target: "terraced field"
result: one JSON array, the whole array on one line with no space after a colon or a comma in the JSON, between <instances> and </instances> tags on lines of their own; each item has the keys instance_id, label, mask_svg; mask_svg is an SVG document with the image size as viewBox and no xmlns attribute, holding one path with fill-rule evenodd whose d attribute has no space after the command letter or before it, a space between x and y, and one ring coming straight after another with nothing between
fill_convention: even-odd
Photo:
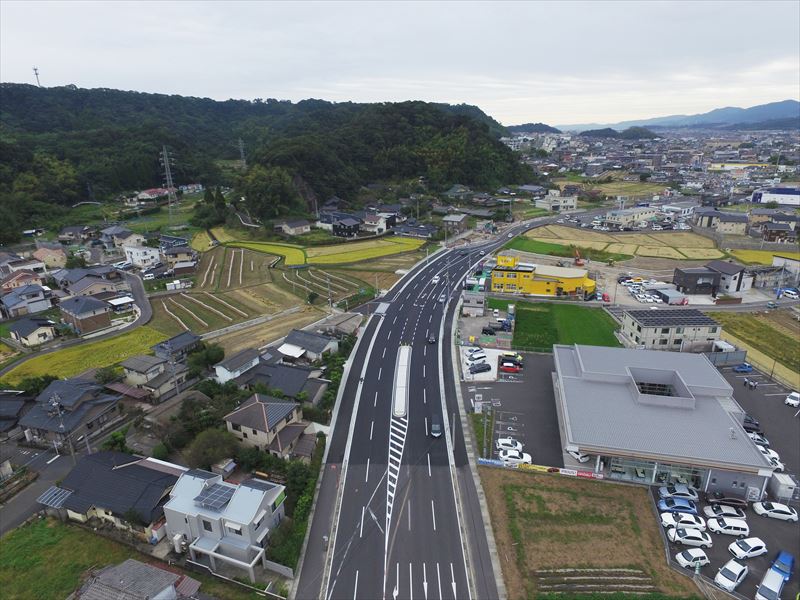
<instances>
[{"instance_id":1,"label":"terraced field","mask_svg":"<svg viewBox=\"0 0 800 600\"><path fill-rule=\"evenodd\" d=\"M309 263L318 264L349 264L416 250L424 244L424 240L400 237L392 237L360 242L353 242L330 246L311 247L306 249L306 253Z\"/></svg>"}]
</instances>

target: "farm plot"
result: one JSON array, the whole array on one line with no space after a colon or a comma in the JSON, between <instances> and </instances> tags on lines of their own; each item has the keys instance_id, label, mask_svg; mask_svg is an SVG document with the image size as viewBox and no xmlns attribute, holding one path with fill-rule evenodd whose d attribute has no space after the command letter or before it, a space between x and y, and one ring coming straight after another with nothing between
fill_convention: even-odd
<instances>
[{"instance_id":1,"label":"farm plot","mask_svg":"<svg viewBox=\"0 0 800 600\"><path fill-rule=\"evenodd\" d=\"M276 340L285 336L294 328L301 328L320 319L324 316L323 312L306 304L300 311L286 315L282 315L272 320L214 338L213 342L222 346L228 356L247 348L262 347Z\"/></svg>"},{"instance_id":2,"label":"farm plot","mask_svg":"<svg viewBox=\"0 0 800 600\"><path fill-rule=\"evenodd\" d=\"M283 258L285 266L298 266L306 263L306 255L303 247L294 245L277 243L257 242L230 241L226 244L231 247L248 249L257 252L269 254Z\"/></svg>"},{"instance_id":3,"label":"farm plot","mask_svg":"<svg viewBox=\"0 0 800 600\"><path fill-rule=\"evenodd\" d=\"M606 247L606 251L615 253L626 254L632 255L635 254L638 247L639 246L635 244L617 243L611 243Z\"/></svg>"},{"instance_id":4,"label":"farm plot","mask_svg":"<svg viewBox=\"0 0 800 600\"><path fill-rule=\"evenodd\" d=\"M347 264L416 250L424 244L423 240L395 237L390 239L386 238L377 240L311 248L307 249L308 262L315 264Z\"/></svg>"},{"instance_id":5,"label":"farm plot","mask_svg":"<svg viewBox=\"0 0 800 600\"><path fill-rule=\"evenodd\" d=\"M673 598L698 598L697 589L688 577L677 575L665 562L663 546L646 488L617 485L550 474L483 467L479 468L509 598L622 598L630 594L665 600Z\"/></svg>"},{"instance_id":6,"label":"farm plot","mask_svg":"<svg viewBox=\"0 0 800 600\"><path fill-rule=\"evenodd\" d=\"M679 250L686 258L694 260L707 260L723 258L725 253L713 248L701 248L681 247Z\"/></svg>"},{"instance_id":7,"label":"farm plot","mask_svg":"<svg viewBox=\"0 0 800 600\"><path fill-rule=\"evenodd\" d=\"M153 315L151 326L164 334L172 336L185 330L190 330L196 333L204 333L226 327L235 323L255 317L258 313L225 294L213 294L206 292L198 292L182 293L160 296L152 299Z\"/></svg>"},{"instance_id":8,"label":"farm plot","mask_svg":"<svg viewBox=\"0 0 800 600\"><path fill-rule=\"evenodd\" d=\"M791 251L791 246L785 251L774 251L746 250L736 249L729 252L738 260L746 264L753 264L772 265L773 256L780 256L800 260L800 253Z\"/></svg>"},{"instance_id":9,"label":"farm plot","mask_svg":"<svg viewBox=\"0 0 800 600\"><path fill-rule=\"evenodd\" d=\"M283 271L281 275L285 283L292 286L293 293L302 296L311 293L317 294L321 298L327 299L329 292L333 300L337 301L353 294L358 290L359 284L339 275L316 269L297 269L289 271Z\"/></svg>"},{"instance_id":10,"label":"farm plot","mask_svg":"<svg viewBox=\"0 0 800 600\"><path fill-rule=\"evenodd\" d=\"M221 244L223 244L234 240L235 238L228 233L224 227L213 227L210 231L219 242Z\"/></svg>"},{"instance_id":11,"label":"farm plot","mask_svg":"<svg viewBox=\"0 0 800 600\"><path fill-rule=\"evenodd\" d=\"M197 287L204 290L227 290L245 286L258 285L272 281L269 266L275 262L275 257L258 252L238 248L218 247L203 254L198 268Z\"/></svg>"},{"instance_id":12,"label":"farm plot","mask_svg":"<svg viewBox=\"0 0 800 600\"><path fill-rule=\"evenodd\" d=\"M199 252L206 252L212 248L211 243L211 239L206 231L200 231L194 235L190 243L191 247L195 250Z\"/></svg>"},{"instance_id":13,"label":"farm plot","mask_svg":"<svg viewBox=\"0 0 800 600\"><path fill-rule=\"evenodd\" d=\"M671 258L681 260L686 257L674 248L663 246L648 246L640 245L636 251L637 256L655 257L666 258Z\"/></svg>"}]
</instances>

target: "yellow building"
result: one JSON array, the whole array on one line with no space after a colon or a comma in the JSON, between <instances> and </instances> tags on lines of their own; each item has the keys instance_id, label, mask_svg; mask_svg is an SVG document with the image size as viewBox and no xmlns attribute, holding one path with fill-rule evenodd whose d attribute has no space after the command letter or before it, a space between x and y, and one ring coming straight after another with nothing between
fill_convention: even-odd
<instances>
[{"instance_id":1,"label":"yellow building","mask_svg":"<svg viewBox=\"0 0 800 600\"><path fill-rule=\"evenodd\" d=\"M543 296L586 295L595 292L596 282L589 278L587 271L583 269L558 267L519 262L519 258L515 256L507 256L499 255L497 259L497 265L492 269L491 282L491 291L496 292L516 293Z\"/></svg>"}]
</instances>

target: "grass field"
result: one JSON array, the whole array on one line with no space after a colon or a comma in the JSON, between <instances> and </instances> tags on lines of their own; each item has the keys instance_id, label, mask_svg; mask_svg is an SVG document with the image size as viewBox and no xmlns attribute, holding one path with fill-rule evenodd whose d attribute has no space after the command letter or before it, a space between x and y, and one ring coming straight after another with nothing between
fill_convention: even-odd
<instances>
[{"instance_id":1,"label":"grass field","mask_svg":"<svg viewBox=\"0 0 800 600\"><path fill-rule=\"evenodd\" d=\"M632 182L617 181L613 182L595 185L587 184L587 190L598 190L602 193L609 196L640 196L658 194L664 191L667 186L664 184L641 182Z\"/></svg>"},{"instance_id":2,"label":"grass field","mask_svg":"<svg viewBox=\"0 0 800 600\"><path fill-rule=\"evenodd\" d=\"M723 330L737 337L768 357L777 361L796 373L800 372L800 353L798 353L797 332L788 329L786 325L776 321L770 315L727 312L721 312L707 313L723 325Z\"/></svg>"},{"instance_id":3,"label":"grass field","mask_svg":"<svg viewBox=\"0 0 800 600\"><path fill-rule=\"evenodd\" d=\"M193 249L199 252L205 252L211 249L211 239L207 232L204 230L195 234L192 239L190 244Z\"/></svg>"},{"instance_id":4,"label":"grass field","mask_svg":"<svg viewBox=\"0 0 800 600\"><path fill-rule=\"evenodd\" d=\"M571 600L632 597L665 600L672 598L700 598L697 589L688 577L680 577L666 565L663 546L646 488L591 481L557 475L478 467L486 498L509 599L540 599L560 589L569 593L552 596ZM632 591L630 584L639 585L643 596L623 594Z\"/></svg>"},{"instance_id":5,"label":"grass field","mask_svg":"<svg viewBox=\"0 0 800 600\"><path fill-rule=\"evenodd\" d=\"M134 355L150 353L150 347L166 338L164 334L148 326L144 326L112 338L94 342L87 342L32 358L10 371L0 381L9 384L17 383L24 378L48 374L63 378L73 376L89 369L113 365Z\"/></svg>"},{"instance_id":6,"label":"grass field","mask_svg":"<svg viewBox=\"0 0 800 600\"><path fill-rule=\"evenodd\" d=\"M745 264L751 264L772 265L773 256L781 256L791 258L795 260L800 260L800 252L792 251L793 246L787 245L787 251L750 250L736 249L729 251L736 259Z\"/></svg>"},{"instance_id":7,"label":"grass field","mask_svg":"<svg viewBox=\"0 0 800 600\"><path fill-rule=\"evenodd\" d=\"M621 346L614 335L616 325L612 318L602 310L589 308L570 304L550 303L511 302L490 297L488 304L489 308L506 309L509 302L516 305L516 321L513 340L514 347L540 349L550 352L554 344L581 344L616 347Z\"/></svg>"},{"instance_id":8,"label":"grass field","mask_svg":"<svg viewBox=\"0 0 800 600\"><path fill-rule=\"evenodd\" d=\"M306 256L303 247L286 244L259 242L250 242L230 241L225 243L230 247L243 248L282 257L285 266L298 266L306 263Z\"/></svg>"},{"instance_id":9,"label":"grass field","mask_svg":"<svg viewBox=\"0 0 800 600\"><path fill-rule=\"evenodd\" d=\"M151 562L148 558L131 548L78 528L60 523L54 520L40 520L15 530L4 536L0 542L0 586L4 600L24 600L66 598L81 584L84 572L91 568L100 568L132 558L145 562ZM240 587L222 582L209 576L192 572L190 576L201 581L201 592L223 599L237 600L254 599L261 597Z\"/></svg>"},{"instance_id":10,"label":"grass field","mask_svg":"<svg viewBox=\"0 0 800 600\"><path fill-rule=\"evenodd\" d=\"M573 246L566 243L555 243L551 240L545 241L517 237L503 247L526 252L571 258L575 255ZM633 258L632 255L613 252L608 252L603 249L608 245L599 243L600 248L591 247L598 244L590 241L583 243L588 245L577 246L582 257L597 261L606 262L610 260L621 261Z\"/></svg>"},{"instance_id":11,"label":"grass field","mask_svg":"<svg viewBox=\"0 0 800 600\"><path fill-rule=\"evenodd\" d=\"M168 336L174 336L186 329L179 323L178 318L190 330L198 334L216 330L254 317L261 313L235 299L231 294L210 294L186 292L161 296L152 299L153 316L149 326Z\"/></svg>"}]
</instances>

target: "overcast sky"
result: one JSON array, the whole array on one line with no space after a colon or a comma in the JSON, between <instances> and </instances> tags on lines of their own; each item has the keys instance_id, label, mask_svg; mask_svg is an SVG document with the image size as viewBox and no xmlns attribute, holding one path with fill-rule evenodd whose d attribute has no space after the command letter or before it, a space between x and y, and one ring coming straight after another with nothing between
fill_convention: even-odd
<instances>
[{"instance_id":1,"label":"overcast sky","mask_svg":"<svg viewBox=\"0 0 800 600\"><path fill-rule=\"evenodd\" d=\"M278 98L296 101L310 96L335 101L398 101L410 99L475 104L506 125L540 120L549 124L608 123L628 119L703 112L722 106L745 106L800 97L800 2L543 2L193 2L16 2L4 0L0 3L0 81L35 83L32 66L39 67L42 86L100 87L228 99Z\"/></svg>"}]
</instances>

